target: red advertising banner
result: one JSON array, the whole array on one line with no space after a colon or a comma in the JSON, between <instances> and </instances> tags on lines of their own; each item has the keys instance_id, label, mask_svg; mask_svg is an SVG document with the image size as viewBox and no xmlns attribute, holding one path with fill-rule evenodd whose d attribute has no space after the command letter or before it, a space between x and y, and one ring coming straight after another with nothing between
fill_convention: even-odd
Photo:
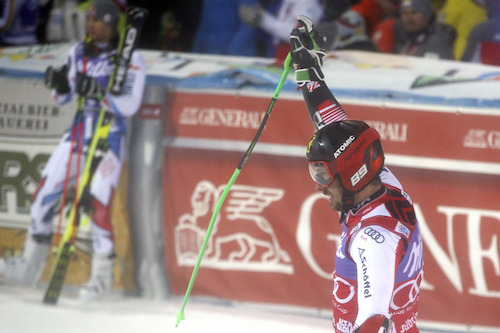
<instances>
[{"instance_id":1,"label":"red advertising banner","mask_svg":"<svg viewBox=\"0 0 500 333\"><path fill-rule=\"evenodd\" d=\"M365 119L380 131L388 155L401 157L396 164L387 163L413 199L420 222L424 246L425 273L419 306L420 319L438 322L500 327L500 318L497 314L500 301L500 209L498 205L498 193L500 189L500 143L498 137L498 113L490 115L473 111L457 113L449 110L414 109L404 106L382 108L345 101L343 105L351 118ZM331 210L322 194L316 191L308 173L304 149L313 130L300 95L280 97L257 147L230 191L217 218L192 294L216 296L233 300L304 306L328 309L331 305L333 261L341 232L337 213ZM171 102L165 135L169 138L163 168L165 251L170 283L174 294L183 295L187 286L217 200L253 137L269 101L267 97L206 93L182 93L177 93ZM459 170L473 165L474 170ZM429 165L414 164L425 160Z\"/></svg>"},{"instance_id":2,"label":"red advertising banner","mask_svg":"<svg viewBox=\"0 0 500 333\"><path fill-rule=\"evenodd\" d=\"M383 140L384 148L390 154L420 157L443 158L454 160L500 163L500 113L489 110L481 111L451 107L414 105L404 104L364 105L350 101L340 101L350 119L362 119L378 130ZM167 136L231 140L251 140L267 108L270 98L229 94L176 92L172 97L167 124ZM259 142L275 143L289 145L305 145L314 131L308 116L301 94L285 97L281 96L275 106L263 135Z\"/></svg>"}]
</instances>

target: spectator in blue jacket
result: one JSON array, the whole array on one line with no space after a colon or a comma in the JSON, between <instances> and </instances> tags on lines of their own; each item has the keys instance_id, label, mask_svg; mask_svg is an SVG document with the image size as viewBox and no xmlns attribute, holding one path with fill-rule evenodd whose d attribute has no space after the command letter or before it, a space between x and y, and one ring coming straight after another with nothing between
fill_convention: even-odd
<instances>
[{"instance_id":1,"label":"spectator in blue jacket","mask_svg":"<svg viewBox=\"0 0 500 333\"><path fill-rule=\"evenodd\" d=\"M243 23L238 16L238 10L241 4L252 5L258 2L258 0L234 0L230 1L224 0L202 0L202 7L201 20L195 38L192 51L196 53L217 54L248 56L256 56L255 39L255 29L252 27Z\"/></svg>"},{"instance_id":2,"label":"spectator in blue jacket","mask_svg":"<svg viewBox=\"0 0 500 333\"><path fill-rule=\"evenodd\" d=\"M488 15L488 20L475 26L470 33L463 56L461 60L466 61L500 66L500 0L483 0L483 4L486 8Z\"/></svg>"},{"instance_id":3,"label":"spectator in blue jacket","mask_svg":"<svg viewBox=\"0 0 500 333\"><path fill-rule=\"evenodd\" d=\"M37 29L38 25L40 0L5 0L0 3L1 8L0 27L0 45L7 46L16 46L36 44L38 41L37 34Z\"/></svg>"}]
</instances>

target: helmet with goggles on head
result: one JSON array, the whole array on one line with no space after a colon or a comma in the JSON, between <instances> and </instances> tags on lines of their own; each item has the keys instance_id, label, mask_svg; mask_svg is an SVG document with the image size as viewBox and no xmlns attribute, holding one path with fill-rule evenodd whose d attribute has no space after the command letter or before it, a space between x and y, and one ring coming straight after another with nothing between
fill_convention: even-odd
<instances>
[{"instance_id":1,"label":"helmet with goggles on head","mask_svg":"<svg viewBox=\"0 0 500 333\"><path fill-rule=\"evenodd\" d=\"M309 163L309 169L311 176L316 183L322 187L327 187L337 178L344 191L343 198L344 210L349 210L352 206L354 194L360 191L379 175L384 165L384 153L378 132L363 121L346 120L329 124L319 129L309 142L307 153L307 159Z\"/></svg>"}]
</instances>

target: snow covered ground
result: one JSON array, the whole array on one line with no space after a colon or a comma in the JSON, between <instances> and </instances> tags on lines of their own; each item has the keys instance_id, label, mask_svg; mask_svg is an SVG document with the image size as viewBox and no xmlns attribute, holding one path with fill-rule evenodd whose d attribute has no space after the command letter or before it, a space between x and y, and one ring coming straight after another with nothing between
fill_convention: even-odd
<instances>
[{"instance_id":1,"label":"snow covered ground","mask_svg":"<svg viewBox=\"0 0 500 333\"><path fill-rule=\"evenodd\" d=\"M101 302L85 303L68 294L61 296L57 305L46 305L42 303L43 289L31 289L11 287L0 285L0 333L112 333L163 333L167 332L186 333L202 332L233 333L263 333L267 332L278 333L333 333L329 311L318 311L284 307L265 306L261 304L239 304L190 297L184 311L186 317L176 329L176 314L182 305L182 298L174 298L167 300L153 300L134 297L114 296ZM496 330L443 326L430 323L419 324L421 333L470 332L500 332Z\"/></svg>"},{"instance_id":2,"label":"snow covered ground","mask_svg":"<svg viewBox=\"0 0 500 333\"><path fill-rule=\"evenodd\" d=\"M76 298L63 295L56 306L42 304L43 290L8 287L0 285L0 333L107 333L113 332L126 333L160 333L171 332L186 333L207 331L220 333L229 332L247 333L264 332L284 332L333 333L330 322L326 315L315 314L299 315L288 310L266 310L262 306L250 305L240 305L190 298L184 310L185 318L176 329L176 314L182 305L182 298L174 298L170 300L150 300L133 297L116 296L101 302L83 303Z\"/></svg>"}]
</instances>

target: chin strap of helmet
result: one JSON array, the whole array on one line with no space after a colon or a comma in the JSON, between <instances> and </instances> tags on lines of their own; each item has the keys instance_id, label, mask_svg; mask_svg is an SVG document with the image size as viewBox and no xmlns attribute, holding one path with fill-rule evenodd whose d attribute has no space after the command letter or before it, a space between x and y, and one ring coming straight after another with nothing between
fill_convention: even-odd
<instances>
[{"instance_id":1,"label":"chin strap of helmet","mask_svg":"<svg viewBox=\"0 0 500 333\"><path fill-rule=\"evenodd\" d=\"M380 188L368 197L365 198L355 205L354 204L354 200L355 192L353 192L349 191L344 188L343 187L342 204L342 212L344 213L348 213L351 209L355 212L361 207L365 205L367 203L382 195L386 190L385 186L381 186Z\"/></svg>"},{"instance_id":2,"label":"chin strap of helmet","mask_svg":"<svg viewBox=\"0 0 500 333\"><path fill-rule=\"evenodd\" d=\"M354 197L355 193L345 189L343 190L342 201L342 212L345 213L349 212L354 206Z\"/></svg>"}]
</instances>

